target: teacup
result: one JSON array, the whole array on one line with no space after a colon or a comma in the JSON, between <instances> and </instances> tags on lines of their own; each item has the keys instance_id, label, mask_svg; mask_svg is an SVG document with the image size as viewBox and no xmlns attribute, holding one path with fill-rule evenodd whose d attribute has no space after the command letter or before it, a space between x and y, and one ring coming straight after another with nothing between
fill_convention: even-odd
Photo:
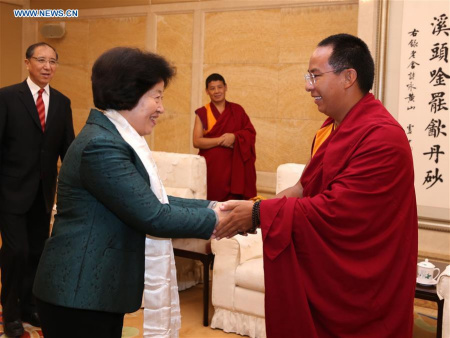
<instances>
[{"instance_id":1,"label":"teacup","mask_svg":"<svg viewBox=\"0 0 450 338\"><path fill-rule=\"evenodd\" d=\"M417 281L418 283L429 284L436 282L437 278L438 277L440 273L440 269L435 267L436 266L427 260L429 259L425 259L425 261L419 262L417 265ZM436 270L437 272L436 276L433 275Z\"/></svg>"}]
</instances>

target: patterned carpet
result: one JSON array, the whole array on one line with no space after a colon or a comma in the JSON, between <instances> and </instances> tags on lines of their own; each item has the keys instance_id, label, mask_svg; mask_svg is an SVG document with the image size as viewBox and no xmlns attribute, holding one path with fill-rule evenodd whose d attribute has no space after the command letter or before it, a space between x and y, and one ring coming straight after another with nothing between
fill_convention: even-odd
<instances>
[{"instance_id":1,"label":"patterned carpet","mask_svg":"<svg viewBox=\"0 0 450 338\"><path fill-rule=\"evenodd\" d=\"M414 325L413 338L435 338L436 336L437 321L436 318L422 313L414 312Z\"/></svg>"},{"instance_id":2,"label":"patterned carpet","mask_svg":"<svg viewBox=\"0 0 450 338\"><path fill-rule=\"evenodd\" d=\"M20 337L23 338L38 338L43 337L43 335L40 329L32 326L26 323L24 323L24 325L25 333ZM3 319L1 311L0 313L0 321L2 325L1 324L0 331L0 337L7 337L3 332Z\"/></svg>"}]
</instances>

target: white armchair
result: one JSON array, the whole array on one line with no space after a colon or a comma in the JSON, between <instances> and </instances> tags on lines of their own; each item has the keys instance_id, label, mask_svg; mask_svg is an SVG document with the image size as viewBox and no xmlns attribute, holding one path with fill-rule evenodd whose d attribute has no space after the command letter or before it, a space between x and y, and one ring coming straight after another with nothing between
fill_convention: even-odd
<instances>
[{"instance_id":1,"label":"white armchair","mask_svg":"<svg viewBox=\"0 0 450 338\"><path fill-rule=\"evenodd\" d=\"M264 299L264 279L261 234L259 230L257 235L241 236L236 236L230 239L212 240L212 249L215 259L213 273L212 300L214 308L214 313L211 324L211 328L219 328L227 332L232 332L257 338L266 336L265 328Z\"/></svg>"},{"instance_id":2,"label":"white armchair","mask_svg":"<svg viewBox=\"0 0 450 338\"><path fill-rule=\"evenodd\" d=\"M206 161L202 156L187 154L160 152L154 151L152 154L158 168L159 175L163 183L168 195L185 198L206 199ZM204 280L203 293L203 325L208 326L209 292L209 270L214 257L211 251L211 241L207 240L188 238L190 239L172 239L174 250L177 272L178 290L184 290ZM203 273L200 265L190 259L198 260L203 263Z\"/></svg>"},{"instance_id":3,"label":"white armchair","mask_svg":"<svg viewBox=\"0 0 450 338\"><path fill-rule=\"evenodd\" d=\"M237 236L230 239L213 240L211 244L215 259L213 273L212 302L215 310L211 324L211 328L219 328L227 332L233 332L243 335L247 335L253 338L266 338L264 303L265 287L264 289L263 248L261 233L258 229L257 235ZM277 193L284 189L297 183L304 168L304 165L289 163L281 165L277 168Z\"/></svg>"}]
</instances>

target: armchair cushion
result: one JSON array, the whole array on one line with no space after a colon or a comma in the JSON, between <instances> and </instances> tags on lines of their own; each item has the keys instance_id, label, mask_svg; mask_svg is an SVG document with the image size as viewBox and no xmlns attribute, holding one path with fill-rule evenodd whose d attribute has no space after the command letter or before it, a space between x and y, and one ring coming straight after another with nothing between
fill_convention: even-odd
<instances>
[{"instance_id":1,"label":"armchair cushion","mask_svg":"<svg viewBox=\"0 0 450 338\"><path fill-rule=\"evenodd\" d=\"M247 289L254 290L261 292L265 292L264 281L263 259L252 259L240 265L236 268L236 285L243 288Z\"/></svg>"}]
</instances>

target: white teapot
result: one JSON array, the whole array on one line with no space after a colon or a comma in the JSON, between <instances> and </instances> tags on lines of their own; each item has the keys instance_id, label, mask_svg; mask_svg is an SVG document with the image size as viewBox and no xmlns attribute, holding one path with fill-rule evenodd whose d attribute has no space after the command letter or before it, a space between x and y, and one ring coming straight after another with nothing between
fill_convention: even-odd
<instances>
[{"instance_id":1,"label":"white teapot","mask_svg":"<svg viewBox=\"0 0 450 338\"><path fill-rule=\"evenodd\" d=\"M440 273L440 269L435 267L436 266L427 260L429 259L425 259L425 261L419 262L417 265L417 279L416 281L421 284L431 285L435 285L437 282L437 277L438 277ZM436 276L433 275L436 270L437 272Z\"/></svg>"}]
</instances>

